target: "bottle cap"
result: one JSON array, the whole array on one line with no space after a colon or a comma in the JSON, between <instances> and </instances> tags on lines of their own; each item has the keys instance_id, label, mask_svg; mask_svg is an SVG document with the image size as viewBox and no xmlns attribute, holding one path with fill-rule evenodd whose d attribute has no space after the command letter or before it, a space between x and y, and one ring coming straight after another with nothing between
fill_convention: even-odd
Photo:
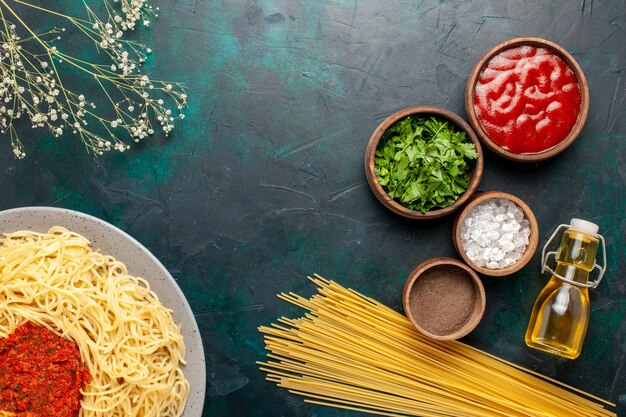
<instances>
[{"instance_id":1,"label":"bottle cap","mask_svg":"<svg viewBox=\"0 0 626 417\"><path fill-rule=\"evenodd\" d=\"M596 235L600 227L594 223L581 219L575 218L571 218L570 225L572 229L589 234Z\"/></svg>"}]
</instances>

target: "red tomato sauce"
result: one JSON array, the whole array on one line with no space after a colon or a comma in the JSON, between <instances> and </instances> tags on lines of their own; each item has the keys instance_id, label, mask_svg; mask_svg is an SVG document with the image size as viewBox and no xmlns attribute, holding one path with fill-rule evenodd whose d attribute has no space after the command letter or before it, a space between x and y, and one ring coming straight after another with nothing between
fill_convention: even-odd
<instances>
[{"instance_id":1,"label":"red tomato sauce","mask_svg":"<svg viewBox=\"0 0 626 417\"><path fill-rule=\"evenodd\" d=\"M563 59L549 50L530 46L521 46L508 49L493 57L479 75L474 97L474 109L480 124L491 140L512 153L536 153L554 147L570 133L580 112L581 104L580 86L573 71Z\"/></svg>"},{"instance_id":2,"label":"red tomato sauce","mask_svg":"<svg viewBox=\"0 0 626 417\"><path fill-rule=\"evenodd\" d=\"M89 379L89 374L81 361L79 349L76 344L57 335L43 327L28 322L17 328L9 337L0 340L0 410L15 414L16 417L76 417L80 409L81 390Z\"/></svg>"}]
</instances>

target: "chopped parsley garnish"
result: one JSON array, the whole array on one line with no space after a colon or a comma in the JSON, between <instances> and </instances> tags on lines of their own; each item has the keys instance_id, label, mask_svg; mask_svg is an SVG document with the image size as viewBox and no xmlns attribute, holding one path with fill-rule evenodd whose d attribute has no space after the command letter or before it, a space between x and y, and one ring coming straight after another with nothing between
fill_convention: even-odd
<instances>
[{"instance_id":1,"label":"chopped parsley garnish","mask_svg":"<svg viewBox=\"0 0 626 417\"><path fill-rule=\"evenodd\" d=\"M468 188L468 172L472 165L471 161L478 157L476 147L458 127L446 119L434 116L409 116L393 124L383 135L375 154L375 169L378 180L389 196L405 207L424 213L433 209L451 206Z\"/></svg>"}]
</instances>

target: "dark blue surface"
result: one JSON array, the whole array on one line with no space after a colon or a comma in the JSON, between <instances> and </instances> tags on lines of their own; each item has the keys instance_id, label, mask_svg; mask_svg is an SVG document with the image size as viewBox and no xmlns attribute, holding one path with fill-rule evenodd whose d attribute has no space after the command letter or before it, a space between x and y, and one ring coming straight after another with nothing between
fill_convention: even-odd
<instances>
[{"instance_id":1,"label":"dark blue surface","mask_svg":"<svg viewBox=\"0 0 626 417\"><path fill-rule=\"evenodd\" d=\"M523 338L533 302L548 278L540 275L539 256L513 277L486 279L487 307L483 321L465 342L620 404L617 412L626 416L626 287L624 262L626 226L625 171L626 32L624 1L404 1L184 0L160 2L160 17L139 36L155 51L147 67L158 77L186 82L191 104L185 120L169 139L157 137L124 154L94 160L68 138L60 143L44 137L32 136L30 154L24 161L13 160L7 139L0 148L1 208L35 205L52 205L84 211L119 226L143 243L166 265L185 292L196 315L206 347L208 386L204 416L347 416L353 413L303 404L302 400L266 382L254 361L264 359L264 348L256 327L299 312L274 297L280 291L312 292L305 275L316 272L371 296L398 310L404 281L414 266L431 257L455 255L451 240L452 217L426 222L409 222L389 212L372 196L365 179L362 161L366 143L375 127L388 115L410 105L437 105L465 116L463 101L465 82L477 59L495 44L517 36L541 36L562 45L575 57L588 78L591 100L588 121L579 139L563 155L539 164L521 165L502 160L486 150L485 171L480 190L502 190L520 197L532 208L540 225L540 248L557 225L577 216L597 223L606 239L609 265L604 283L591 294L592 317L583 353L576 361L560 360L525 347Z\"/></svg>"}]
</instances>

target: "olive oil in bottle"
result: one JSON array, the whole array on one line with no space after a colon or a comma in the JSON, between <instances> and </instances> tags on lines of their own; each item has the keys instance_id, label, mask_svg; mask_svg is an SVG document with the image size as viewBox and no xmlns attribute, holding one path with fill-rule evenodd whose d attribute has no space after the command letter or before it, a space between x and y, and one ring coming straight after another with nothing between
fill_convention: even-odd
<instances>
[{"instance_id":1,"label":"olive oil in bottle","mask_svg":"<svg viewBox=\"0 0 626 417\"><path fill-rule=\"evenodd\" d=\"M590 311L588 288L597 286L606 268L596 265L596 256L600 239L604 245L603 237L597 234L598 226L593 223L579 219L572 219L569 226L561 225L553 235L544 248L542 260L543 271L550 271L553 275L536 300L525 337L527 346L570 359L576 359L581 352L589 320ZM554 270L546 266L546 249L561 227L566 228L557 252L549 252L547 256L554 255L557 264ZM596 268L600 268L600 274L596 282L589 284L589 273Z\"/></svg>"}]
</instances>

